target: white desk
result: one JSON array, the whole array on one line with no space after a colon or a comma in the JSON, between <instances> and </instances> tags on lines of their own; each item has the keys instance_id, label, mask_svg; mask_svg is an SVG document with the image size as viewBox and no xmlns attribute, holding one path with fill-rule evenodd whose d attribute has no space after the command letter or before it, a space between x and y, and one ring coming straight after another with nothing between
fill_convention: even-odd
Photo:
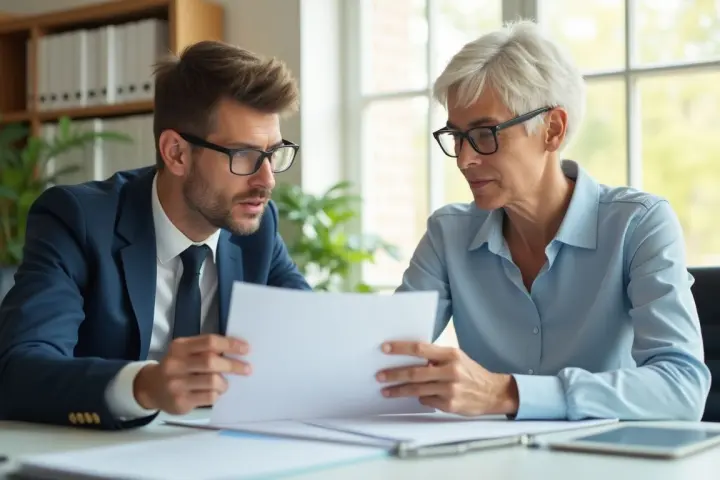
<instances>
[{"instance_id":1,"label":"white desk","mask_svg":"<svg viewBox=\"0 0 720 480\"><path fill-rule=\"evenodd\" d=\"M555 452L515 447L468 454L464 456L417 460L381 459L291 477L300 480L314 479L325 480L409 479L453 480L466 478L483 479L521 480L547 478L555 480L621 480L626 479L685 480L719 479L720 449L715 448L681 460L655 460L576 453ZM14 468L13 459L21 455L77 449L97 446L157 439L198 432L194 429L164 425L161 417L152 424L135 430L107 432L89 431L68 427L59 427L7 422L0 422L0 453L10 457L10 462L0 466L0 480ZM207 417L209 412L205 410L192 413L191 418ZM720 429L720 423L712 428ZM569 434L553 434L559 436Z\"/></svg>"}]
</instances>

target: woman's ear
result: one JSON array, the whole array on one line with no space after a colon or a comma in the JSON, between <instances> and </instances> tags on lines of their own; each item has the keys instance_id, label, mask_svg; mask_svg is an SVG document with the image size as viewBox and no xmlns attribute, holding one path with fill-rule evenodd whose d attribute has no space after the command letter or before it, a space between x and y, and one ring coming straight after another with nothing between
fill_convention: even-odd
<instances>
[{"instance_id":1,"label":"woman's ear","mask_svg":"<svg viewBox=\"0 0 720 480\"><path fill-rule=\"evenodd\" d=\"M567 114L566 110L560 107L554 108L546 114L546 119L545 146L547 151L553 152L558 150L562 144L566 134L567 124Z\"/></svg>"}]
</instances>

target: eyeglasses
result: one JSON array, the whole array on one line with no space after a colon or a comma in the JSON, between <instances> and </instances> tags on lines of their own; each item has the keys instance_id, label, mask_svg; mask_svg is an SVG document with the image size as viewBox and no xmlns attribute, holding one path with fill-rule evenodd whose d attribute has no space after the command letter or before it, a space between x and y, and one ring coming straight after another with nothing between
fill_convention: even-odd
<instances>
[{"instance_id":1,"label":"eyeglasses","mask_svg":"<svg viewBox=\"0 0 720 480\"><path fill-rule=\"evenodd\" d=\"M502 130L520 124L552 109L554 107L543 107L521 115L494 126L481 126L471 128L463 132L449 127L444 127L432 133L445 154L450 157L457 158L462 148L463 140L467 139L468 142L476 152L482 155L489 155L498 151L498 144L497 133Z\"/></svg>"},{"instance_id":2,"label":"eyeglasses","mask_svg":"<svg viewBox=\"0 0 720 480\"><path fill-rule=\"evenodd\" d=\"M255 174L260 168L266 158L268 159L273 173L280 173L289 169L292 165L300 146L283 139L282 144L272 148L268 151L252 148L237 148L233 149L224 147L213 143L198 137L191 134L178 132L181 137L188 142L193 145L226 154L228 157L230 173L241 176L246 176Z\"/></svg>"}]
</instances>

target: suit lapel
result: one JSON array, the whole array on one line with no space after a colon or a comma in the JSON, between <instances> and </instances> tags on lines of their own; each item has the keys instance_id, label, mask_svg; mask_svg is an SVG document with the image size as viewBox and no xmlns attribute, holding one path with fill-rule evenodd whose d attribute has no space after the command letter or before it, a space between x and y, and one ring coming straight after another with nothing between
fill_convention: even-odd
<instances>
[{"instance_id":1,"label":"suit lapel","mask_svg":"<svg viewBox=\"0 0 720 480\"><path fill-rule=\"evenodd\" d=\"M154 171L129 182L125 189L117 227L118 234L128 243L120 251L125 284L138 327L140 342L139 358L145 360L148 354L154 319L154 310L157 274L157 256L151 197L154 174Z\"/></svg>"},{"instance_id":2,"label":"suit lapel","mask_svg":"<svg viewBox=\"0 0 720 480\"><path fill-rule=\"evenodd\" d=\"M233 283L236 281L242 281L243 275L241 247L232 241L229 232L222 230L218 242L217 259L219 303L219 330L220 334L224 335L226 331Z\"/></svg>"}]
</instances>

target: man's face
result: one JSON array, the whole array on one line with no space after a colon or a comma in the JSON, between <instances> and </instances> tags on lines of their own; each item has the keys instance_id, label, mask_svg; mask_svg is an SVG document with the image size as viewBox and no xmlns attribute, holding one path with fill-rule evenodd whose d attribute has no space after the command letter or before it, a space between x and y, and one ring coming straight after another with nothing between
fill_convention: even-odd
<instances>
[{"instance_id":1,"label":"man's face","mask_svg":"<svg viewBox=\"0 0 720 480\"><path fill-rule=\"evenodd\" d=\"M489 210L500 208L520 200L540 182L543 174L544 136L542 127L533 135L528 137L523 123L498 131L497 136L497 152L487 155L480 154L464 139L457 157L457 164L469 184L477 206L482 209ZM452 91L448 99L448 126L460 131L466 131L471 128L481 126L494 126L516 117L504 104L492 89L486 88L475 103L468 105L456 106L456 95ZM493 143L492 134L487 130L480 130L475 133L478 142Z\"/></svg>"},{"instance_id":2,"label":"man's face","mask_svg":"<svg viewBox=\"0 0 720 480\"><path fill-rule=\"evenodd\" d=\"M189 207L200 214L214 227L226 229L238 235L248 235L253 233L259 228L260 222L275 183L274 176L269 162L265 160L259 170L252 175L240 176L231 172L228 155L205 148L200 148L193 151L190 169L183 186L184 199ZM240 148L249 147L264 150L268 150L282 141L278 115L263 113L233 101L225 100L218 104L215 114L215 130L204 139L226 148Z\"/></svg>"}]
</instances>

